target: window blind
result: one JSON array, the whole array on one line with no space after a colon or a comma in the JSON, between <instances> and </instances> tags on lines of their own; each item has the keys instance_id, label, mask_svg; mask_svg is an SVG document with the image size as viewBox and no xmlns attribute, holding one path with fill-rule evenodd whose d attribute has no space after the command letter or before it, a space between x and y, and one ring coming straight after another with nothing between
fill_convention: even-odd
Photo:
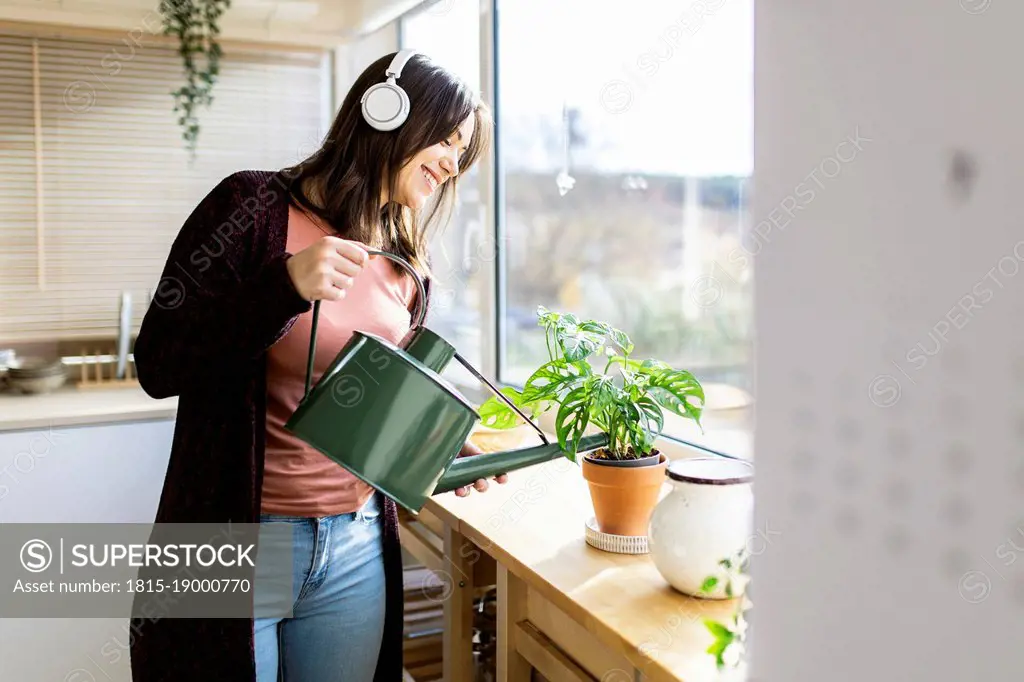
<instances>
[{"instance_id":1,"label":"window blind","mask_svg":"<svg viewBox=\"0 0 1024 682\"><path fill-rule=\"evenodd\" d=\"M330 122L330 76L325 52L233 47L226 43L211 107L199 107L200 134L194 159L185 149L170 92L184 84L181 61L172 44L152 38L139 47L119 36L108 38L66 38L0 33L0 266L0 343L43 342L115 336L122 291L132 293L134 332L138 328L175 236L194 206L222 178L239 169L277 169L302 159L317 147Z\"/></svg>"}]
</instances>

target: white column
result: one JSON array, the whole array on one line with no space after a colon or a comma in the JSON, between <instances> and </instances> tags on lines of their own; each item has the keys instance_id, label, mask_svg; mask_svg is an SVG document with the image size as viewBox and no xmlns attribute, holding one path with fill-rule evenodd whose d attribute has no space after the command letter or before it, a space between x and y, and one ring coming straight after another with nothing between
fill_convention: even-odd
<instances>
[{"instance_id":1,"label":"white column","mask_svg":"<svg viewBox=\"0 0 1024 682\"><path fill-rule=\"evenodd\" d=\"M775 0L757 3L754 225L764 234L754 269L757 330L756 521L753 550L752 679L793 682L935 681L1018 679L1024 669L1024 572L1021 503L1024 498L1024 231L1021 216L1024 99L1020 92L1024 3L995 0L816 0Z\"/></svg>"}]
</instances>

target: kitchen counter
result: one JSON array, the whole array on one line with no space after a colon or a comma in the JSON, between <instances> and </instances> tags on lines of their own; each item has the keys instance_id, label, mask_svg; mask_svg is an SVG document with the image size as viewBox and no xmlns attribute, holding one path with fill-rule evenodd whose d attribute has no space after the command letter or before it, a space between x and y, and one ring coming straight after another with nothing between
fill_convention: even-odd
<instances>
[{"instance_id":1,"label":"kitchen counter","mask_svg":"<svg viewBox=\"0 0 1024 682\"><path fill-rule=\"evenodd\" d=\"M89 424L125 422L159 419L173 419L176 413L177 398L158 400L151 398L140 387L79 389L72 385L67 385L51 393L36 395L28 395L6 391L0 392L0 432L17 430Z\"/></svg>"}]
</instances>

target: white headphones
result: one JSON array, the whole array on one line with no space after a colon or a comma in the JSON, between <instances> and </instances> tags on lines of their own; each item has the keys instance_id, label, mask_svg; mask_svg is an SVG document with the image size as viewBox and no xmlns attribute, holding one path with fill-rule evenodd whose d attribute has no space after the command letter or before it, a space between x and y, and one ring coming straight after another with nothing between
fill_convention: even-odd
<instances>
[{"instance_id":1,"label":"white headphones","mask_svg":"<svg viewBox=\"0 0 1024 682\"><path fill-rule=\"evenodd\" d=\"M406 64L418 51L409 49L399 51L392 61L386 72L387 78L386 82L376 84L367 89L360 99L363 117L371 127L381 131L388 131L396 129L404 123L409 113L410 103L407 94L396 82Z\"/></svg>"}]
</instances>

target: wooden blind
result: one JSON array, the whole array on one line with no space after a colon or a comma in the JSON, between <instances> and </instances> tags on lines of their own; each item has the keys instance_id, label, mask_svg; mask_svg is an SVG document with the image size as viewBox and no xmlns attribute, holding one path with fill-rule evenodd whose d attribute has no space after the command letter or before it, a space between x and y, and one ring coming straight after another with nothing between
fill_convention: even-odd
<instances>
[{"instance_id":1,"label":"wooden blind","mask_svg":"<svg viewBox=\"0 0 1024 682\"><path fill-rule=\"evenodd\" d=\"M325 53L225 48L212 106L199 108L200 134L194 160L185 149L170 93L184 82L180 58L170 44L134 46L122 37L73 39L0 33L0 344L115 336L121 292L132 293L134 329L138 329L150 293L156 286L172 240L195 205L222 178L239 169L279 169L314 151L329 125L329 75Z\"/></svg>"}]
</instances>

